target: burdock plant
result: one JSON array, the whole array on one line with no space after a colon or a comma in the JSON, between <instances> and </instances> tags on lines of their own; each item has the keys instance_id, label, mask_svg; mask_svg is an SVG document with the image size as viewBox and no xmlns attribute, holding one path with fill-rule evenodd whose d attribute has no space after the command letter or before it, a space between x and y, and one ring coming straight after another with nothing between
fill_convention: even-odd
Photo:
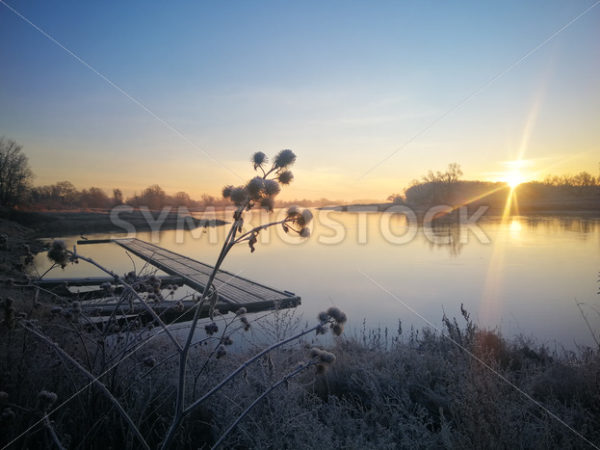
<instances>
[{"instance_id":1,"label":"burdock plant","mask_svg":"<svg viewBox=\"0 0 600 450\"><path fill-rule=\"evenodd\" d=\"M292 207L287 210L283 218L246 230L244 228L244 214L254 208L262 208L273 211L276 196L281 192L282 186L289 185L294 177L290 169L297 156L290 149L281 151L270 160L263 152L256 152L250 161L256 174L247 183L237 186L225 186L222 194L235 205L233 221L202 293L191 308L192 318L183 344L147 302L152 296L160 300L162 287L158 278L142 279L133 273L122 277L103 267L91 259L68 251L63 242L57 240L47 254L54 264L61 267L70 262L85 261L98 267L114 279L114 283L122 285L130 301L136 300L142 305L171 341L176 350L172 357L178 358L175 406L169 427L161 443L161 449L174 445L174 440L182 421L207 400L237 376L243 374L249 366L275 350L314 332L321 334L330 329L338 336L342 331L347 317L335 307L319 315L319 323L303 330L292 336L276 342L251 357L208 390L198 397L195 393L197 377L192 390L187 387L189 379L188 360L191 349L197 344L194 339L198 326L200 315L207 305L211 322L203 326L206 337L202 342L215 341L214 359L226 358L228 353L227 347L233 344L226 324L222 329L213 321L219 313L215 308L219 295L214 281L228 253L236 244L247 243L251 252L255 251L259 233L272 226L281 226L286 233L294 233L306 239L310 235L309 226L313 218L311 210ZM106 386L50 339L22 321L22 326L44 341L86 375L105 394L128 424L142 447L146 448L150 446L132 418ZM313 352L310 359L286 375L259 396L230 426L223 434L219 442L223 440L227 435L254 405L275 388L309 367L316 367L320 374L336 360L333 354L320 350ZM248 331L251 325L245 308L240 308L232 320L239 324L239 329ZM143 360L144 365L154 370L170 358L163 361L147 358ZM74 304L69 314L85 316L80 304ZM113 290L113 283L107 283L101 287L109 295ZM178 311L183 309L183 304L177 304ZM59 307L56 315L64 310ZM148 294L142 297L141 292Z\"/></svg>"},{"instance_id":2,"label":"burdock plant","mask_svg":"<svg viewBox=\"0 0 600 450\"><path fill-rule=\"evenodd\" d=\"M215 304L219 296L213 281L229 251L237 244L247 242L251 252L255 252L255 247L259 233L267 228L278 225L282 226L286 233L293 232L302 237L310 236L308 226L312 219L312 213L306 209L290 208L283 219L255 227L247 231L243 231L244 213L256 207L272 211L274 206L274 200L281 190L281 185L288 185L293 179L293 175L289 168L296 161L296 155L289 149L281 150L269 163L269 158L262 152L255 152L250 161L257 175L243 185L235 186L230 185L223 188L223 197L229 199L236 207L233 217L233 221L202 296L196 304L193 318L185 343L179 352L179 375L174 418L163 442L162 448L169 447L182 420L187 415L220 387L221 383L188 406L185 405L187 361L202 306L208 301L210 316L213 320ZM329 323L334 325L335 319L329 317L316 326L321 327ZM222 358L226 353L225 348L220 346L217 356ZM283 344L278 343L258 354L265 354L278 346ZM246 329L250 326L243 314L240 319ZM240 372L235 371L221 382L224 383L235 376ZM304 335L309 331L313 331L317 327L299 334ZM252 358L248 364L256 359Z\"/></svg>"}]
</instances>

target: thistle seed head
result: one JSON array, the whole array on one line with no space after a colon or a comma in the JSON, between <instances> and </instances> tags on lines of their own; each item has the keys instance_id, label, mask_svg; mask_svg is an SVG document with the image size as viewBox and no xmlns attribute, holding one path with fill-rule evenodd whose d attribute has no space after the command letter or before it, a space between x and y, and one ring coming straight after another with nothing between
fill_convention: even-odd
<instances>
[{"instance_id":1,"label":"thistle seed head","mask_svg":"<svg viewBox=\"0 0 600 450\"><path fill-rule=\"evenodd\" d=\"M298 215L300 215L300 210L299 208L295 206L292 206L288 208L287 215L289 217L294 217Z\"/></svg>"},{"instance_id":2,"label":"thistle seed head","mask_svg":"<svg viewBox=\"0 0 600 450\"><path fill-rule=\"evenodd\" d=\"M274 203L272 198L270 197L264 197L266 198L262 198L260 202L261 207L265 208L266 210L270 212L273 211Z\"/></svg>"},{"instance_id":3,"label":"thistle seed head","mask_svg":"<svg viewBox=\"0 0 600 450\"><path fill-rule=\"evenodd\" d=\"M294 152L288 149L284 149L277 154L274 161L274 167L278 168L285 168L291 165L295 162L296 158Z\"/></svg>"},{"instance_id":4,"label":"thistle seed head","mask_svg":"<svg viewBox=\"0 0 600 450\"><path fill-rule=\"evenodd\" d=\"M52 242L52 243L47 255L50 260L55 263L59 265L63 268L66 266L69 261L69 259L66 247L65 242L61 240L56 240Z\"/></svg>"},{"instance_id":5,"label":"thistle seed head","mask_svg":"<svg viewBox=\"0 0 600 450\"><path fill-rule=\"evenodd\" d=\"M332 317L335 321L342 324L346 322L347 321L347 317L339 308L335 307L331 307L327 310L327 314Z\"/></svg>"},{"instance_id":6,"label":"thistle seed head","mask_svg":"<svg viewBox=\"0 0 600 450\"><path fill-rule=\"evenodd\" d=\"M270 196L274 196L278 194L279 193L281 189L278 182L274 180L266 180L264 181L265 193Z\"/></svg>"},{"instance_id":7,"label":"thistle seed head","mask_svg":"<svg viewBox=\"0 0 600 450\"><path fill-rule=\"evenodd\" d=\"M261 151L257 151L259 152L254 153L252 157L252 160L253 166L255 170L259 167L260 167L268 161L268 159L266 155Z\"/></svg>"},{"instance_id":8,"label":"thistle seed head","mask_svg":"<svg viewBox=\"0 0 600 450\"><path fill-rule=\"evenodd\" d=\"M290 184L294 177L293 173L289 170L285 170L279 174L278 179L281 184L286 185Z\"/></svg>"},{"instance_id":9,"label":"thistle seed head","mask_svg":"<svg viewBox=\"0 0 600 450\"><path fill-rule=\"evenodd\" d=\"M44 412L48 410L56 401L58 397L55 393L44 390L39 392L37 397L38 401L38 409Z\"/></svg>"},{"instance_id":10,"label":"thistle seed head","mask_svg":"<svg viewBox=\"0 0 600 450\"><path fill-rule=\"evenodd\" d=\"M249 181L246 187L248 192L251 199L255 200L259 200L262 194L262 192L265 187L265 182L262 178L257 176Z\"/></svg>"},{"instance_id":11,"label":"thistle seed head","mask_svg":"<svg viewBox=\"0 0 600 450\"><path fill-rule=\"evenodd\" d=\"M230 195L231 199L234 203L237 206L239 206L243 203L248 199L248 192L246 188L247 187L243 187L239 187L233 188Z\"/></svg>"},{"instance_id":12,"label":"thistle seed head","mask_svg":"<svg viewBox=\"0 0 600 450\"><path fill-rule=\"evenodd\" d=\"M222 191L222 194L224 198L229 198L231 195L233 188L232 184L227 186L225 186Z\"/></svg>"}]
</instances>

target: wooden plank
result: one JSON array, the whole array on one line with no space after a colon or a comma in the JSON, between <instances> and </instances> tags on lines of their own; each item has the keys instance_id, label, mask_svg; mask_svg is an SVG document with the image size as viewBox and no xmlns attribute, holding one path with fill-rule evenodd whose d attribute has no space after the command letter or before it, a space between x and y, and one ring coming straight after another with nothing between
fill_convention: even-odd
<instances>
[{"instance_id":1,"label":"wooden plank","mask_svg":"<svg viewBox=\"0 0 600 450\"><path fill-rule=\"evenodd\" d=\"M52 287L65 285L70 286L99 286L106 282L113 284L116 281L111 277L85 277L81 278L52 278L37 280L33 280L32 283L41 287ZM168 275L166 276L156 276L160 279L163 286L167 284L172 284L183 285L183 279L178 276Z\"/></svg>"},{"instance_id":2,"label":"wooden plank","mask_svg":"<svg viewBox=\"0 0 600 450\"><path fill-rule=\"evenodd\" d=\"M114 241L111 239L83 239L77 241L77 245L83 245L98 244L111 243Z\"/></svg>"},{"instance_id":3,"label":"wooden plank","mask_svg":"<svg viewBox=\"0 0 600 450\"><path fill-rule=\"evenodd\" d=\"M208 280L213 267L191 258L134 238L114 239L117 244L165 272L182 278L185 284L201 292L205 289ZM232 305L231 310L242 305L254 308L267 308L278 303L298 305L301 299L288 291L280 291L220 269L214 280L219 294L219 303Z\"/></svg>"},{"instance_id":4,"label":"wooden plank","mask_svg":"<svg viewBox=\"0 0 600 450\"><path fill-rule=\"evenodd\" d=\"M166 301L159 303L151 303L150 305L166 324L188 321L193 318L193 311L196 301L185 301L181 302ZM300 303L300 298L296 296L274 301L253 302L243 305L249 313L285 308L297 307ZM121 304L116 313L121 316L132 317L138 317L144 322L153 321L152 317L141 303L135 302L132 309L128 303ZM117 305L116 303L87 305L81 307L84 313L98 317L107 317L112 314ZM224 314L231 312L236 312L241 306L229 303L217 303L215 308ZM204 304L200 311L200 317L204 318L209 316L209 308L208 304Z\"/></svg>"}]
</instances>

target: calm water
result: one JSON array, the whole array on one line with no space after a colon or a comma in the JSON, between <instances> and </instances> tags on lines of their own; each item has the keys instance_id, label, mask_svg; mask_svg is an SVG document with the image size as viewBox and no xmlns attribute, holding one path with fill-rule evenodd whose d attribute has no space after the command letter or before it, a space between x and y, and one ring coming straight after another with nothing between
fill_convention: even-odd
<instances>
[{"instance_id":1,"label":"calm water","mask_svg":"<svg viewBox=\"0 0 600 450\"><path fill-rule=\"evenodd\" d=\"M410 241L408 224L403 216L383 213L356 213L324 212L314 221L312 237L305 241L289 238L279 227L261 236L255 254L245 245L234 248L223 266L226 270L277 288L294 292L303 298L299 311L311 322L318 312L333 304L342 308L349 316L350 332L358 332L365 318L368 327L386 327L396 331L399 318L406 333L411 325L421 329L429 321L439 327L443 314L460 317L461 302L481 326L500 329L506 336L522 334L553 346L573 348L575 344L593 344L592 337L574 302L583 302L582 307L595 330L600 330L600 301L598 280L600 268L600 219L589 219L554 217L513 217L506 220L488 218L479 222L483 234L469 230L461 235L457 226L434 229L427 233L420 227ZM214 262L224 237L225 227L215 229L180 232L138 233L137 237L210 264ZM80 253L95 259L119 273L132 270L132 263L121 248L113 244L78 246ZM95 275L101 274L83 262L65 269L53 271L48 277ZM41 272L49 264L44 254L37 256L36 265ZM138 270L145 264L134 256ZM261 219L256 214L249 222L255 224ZM66 238L72 246L77 238ZM89 238L100 238L108 235L90 235ZM451 243L441 242L450 237Z\"/></svg>"}]
</instances>

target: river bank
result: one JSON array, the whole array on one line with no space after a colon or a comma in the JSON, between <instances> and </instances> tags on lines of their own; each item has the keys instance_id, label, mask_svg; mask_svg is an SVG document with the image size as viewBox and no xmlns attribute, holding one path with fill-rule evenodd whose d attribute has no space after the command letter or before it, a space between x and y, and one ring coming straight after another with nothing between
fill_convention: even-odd
<instances>
[{"instance_id":1,"label":"river bank","mask_svg":"<svg viewBox=\"0 0 600 450\"><path fill-rule=\"evenodd\" d=\"M137 210L126 208L121 210L105 211L63 211L39 212L4 210L0 212L0 217L31 230L33 236L44 237L75 235L87 233L120 233L144 231L160 231L176 229L193 229L199 227L211 227L224 225L229 222L218 219L198 219L188 214L181 215L176 212L161 213L161 211Z\"/></svg>"},{"instance_id":2,"label":"river bank","mask_svg":"<svg viewBox=\"0 0 600 450\"><path fill-rule=\"evenodd\" d=\"M180 448L209 448L255 399L279 383L236 427L223 444L230 448L538 448L540 443L545 448L589 448L589 442L600 443L600 408L600 347L583 347L564 353L520 336L509 338L475 324L466 310L455 320L445 318L441 329L366 329L360 334L321 338L313 333L294 345L285 346L256 361L212 396L183 423L175 443ZM159 446L171 419L175 401L173 381L178 373L168 339L156 340L132 352L124 352L122 346L137 343L149 330L132 322L105 330L87 327L76 300L67 300L18 285L18 266L10 269L11 280L2 272L0 322L0 411L3 430L0 445L34 448L50 448L58 441L66 448L140 448L108 397L52 346L60 347L102 382L132 418L152 448ZM223 342L254 342L253 329L270 330L273 342L296 333L303 324L284 313L262 317L247 315L248 332L240 317L224 316L216 329L199 326L198 334L206 344L195 347L190 355L193 390L202 395L265 347L255 343L236 351ZM0 229L8 238L0 256L4 262L20 264L36 242L30 239L36 233L12 222L0 221ZM336 357L325 369L308 368L294 377L285 378L314 357L312 347L321 345ZM21 324L49 337L51 345L39 339ZM51 428L42 420L48 412ZM313 326L315 317L305 318Z\"/></svg>"}]
</instances>

